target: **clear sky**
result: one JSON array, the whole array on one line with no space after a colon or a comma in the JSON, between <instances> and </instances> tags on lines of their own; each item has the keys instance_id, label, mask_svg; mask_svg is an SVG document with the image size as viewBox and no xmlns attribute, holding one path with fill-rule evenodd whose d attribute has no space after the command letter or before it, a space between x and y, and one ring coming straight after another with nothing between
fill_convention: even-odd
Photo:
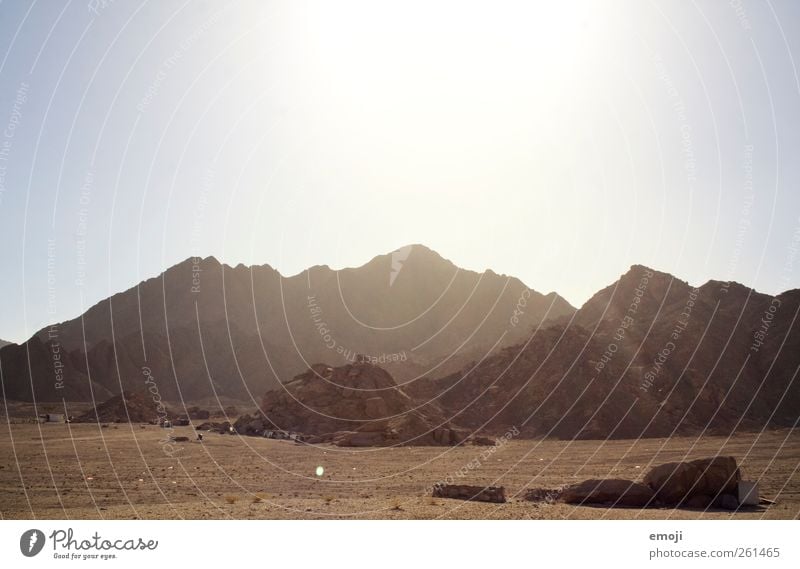
<instances>
[{"instance_id":1,"label":"clear sky","mask_svg":"<svg viewBox=\"0 0 800 569\"><path fill-rule=\"evenodd\" d=\"M800 284L800 80L800 3L792 1L436 2L431 0L306 2L118 1L4 1L0 10L0 338L21 342L47 323L75 317L92 304L193 255L213 255L230 264L270 264L288 276L311 265L354 266L409 243L424 243L462 267L515 275L540 292L557 291L576 306L638 262L669 272L697 285L709 279L735 280L772 294Z\"/></svg>"}]
</instances>

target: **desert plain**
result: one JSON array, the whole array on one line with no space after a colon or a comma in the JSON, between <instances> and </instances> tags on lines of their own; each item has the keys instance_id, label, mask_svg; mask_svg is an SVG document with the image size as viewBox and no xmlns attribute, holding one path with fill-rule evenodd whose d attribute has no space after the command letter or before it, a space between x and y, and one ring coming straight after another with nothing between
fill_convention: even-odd
<instances>
[{"instance_id":1,"label":"desert plain","mask_svg":"<svg viewBox=\"0 0 800 569\"><path fill-rule=\"evenodd\" d=\"M718 519L797 519L800 515L800 431L783 429L733 435L630 440L507 440L493 447L480 446L438 447L344 448L328 445L310 445L260 438L206 432L199 442L192 427L176 427L168 434L190 440L168 443L167 430L148 424L16 424L7 422L0 437L0 515L4 519ZM758 480L761 496L776 503L732 512L712 509L662 508L639 509L580 506L523 500L530 488L557 488L589 478L625 478L638 481L655 464L712 456L719 454L736 456L746 480ZM430 497L432 484L446 480L461 484L504 486L508 500L505 504L481 503Z\"/></svg>"}]
</instances>

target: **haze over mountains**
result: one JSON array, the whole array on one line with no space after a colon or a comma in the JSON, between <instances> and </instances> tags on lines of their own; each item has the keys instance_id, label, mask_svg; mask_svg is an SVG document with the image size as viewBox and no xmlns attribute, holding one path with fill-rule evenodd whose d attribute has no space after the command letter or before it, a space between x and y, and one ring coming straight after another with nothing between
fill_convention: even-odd
<instances>
[{"instance_id":1,"label":"haze over mountains","mask_svg":"<svg viewBox=\"0 0 800 569\"><path fill-rule=\"evenodd\" d=\"M26 343L0 351L7 398L29 400L35 395L40 400L103 400L120 391L141 386L143 365L151 369L163 398L189 400L218 395L257 401L265 390L298 374L314 363L344 364L363 353L387 368L400 381L412 379L419 374L443 375L458 369L472 357L479 357L497 346L509 346L522 340L539 321L570 315L575 309L556 294L543 295L529 290L517 278L462 270L425 247L418 244L375 258L363 266L336 271L319 265L292 277L284 277L268 265L250 267L221 265L215 258L188 259L150 280L95 305L79 318L40 331ZM63 382L56 382L53 358L54 349L63 364ZM511 325L512 314L523 295L526 308Z\"/></svg>"},{"instance_id":2,"label":"haze over mountains","mask_svg":"<svg viewBox=\"0 0 800 569\"><path fill-rule=\"evenodd\" d=\"M614 438L795 426L800 416L800 336L795 322L800 308L800 289L770 297L737 284L712 281L696 288L668 274L636 265L576 310L555 293L540 295L513 277L462 270L425 247L418 245L377 257L361 267L335 271L323 265L286 278L270 267L228 267L211 258L188 260L137 286L97 304L79 318L40 332L23 345L0 349L5 397L22 400L104 400L121 391L143 387L143 367L148 367L164 399L194 400L216 395L255 401L316 363L339 366L363 354L389 371L407 396L436 405L450 422L476 431L499 432L515 425L526 436ZM292 417L292 423L305 424L308 418Z\"/></svg>"}]
</instances>

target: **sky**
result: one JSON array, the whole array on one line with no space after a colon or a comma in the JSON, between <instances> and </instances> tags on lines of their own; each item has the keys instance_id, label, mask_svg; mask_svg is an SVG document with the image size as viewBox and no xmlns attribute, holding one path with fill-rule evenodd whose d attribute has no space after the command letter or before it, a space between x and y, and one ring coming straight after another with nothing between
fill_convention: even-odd
<instances>
[{"instance_id":1,"label":"sky","mask_svg":"<svg viewBox=\"0 0 800 569\"><path fill-rule=\"evenodd\" d=\"M337 1L15 1L3 0L0 11L0 339L22 342L47 324L76 317L97 302L190 257L212 255L229 264L268 264L291 276L312 265L356 266L410 243L423 243L463 268L513 275L540 292L556 291L577 307L636 263L647 265L698 285L710 279L734 280L771 294L800 286L800 5L792 1L625 1L603 2Z\"/></svg>"}]
</instances>

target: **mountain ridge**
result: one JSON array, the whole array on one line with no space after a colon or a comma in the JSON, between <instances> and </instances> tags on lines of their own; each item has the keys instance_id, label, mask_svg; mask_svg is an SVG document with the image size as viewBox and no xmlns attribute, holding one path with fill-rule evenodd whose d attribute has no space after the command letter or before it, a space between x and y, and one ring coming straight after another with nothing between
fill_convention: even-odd
<instances>
[{"instance_id":1,"label":"mountain ridge","mask_svg":"<svg viewBox=\"0 0 800 569\"><path fill-rule=\"evenodd\" d=\"M617 281L597 293L573 315L543 326L531 342L504 348L478 363L448 376L420 381L407 391L418 398L439 400L443 408L458 411L463 425L498 432L515 425L527 436L553 436L566 439L662 437L703 433L729 434L737 430L796 427L800 421L800 382L795 381L794 371L800 368L800 331L795 324L800 311L800 290L790 290L773 297L742 287L720 287L717 281L694 287L668 274L635 265Z\"/></svg>"},{"instance_id":2,"label":"mountain ridge","mask_svg":"<svg viewBox=\"0 0 800 569\"><path fill-rule=\"evenodd\" d=\"M425 246L407 247L399 269L393 258L400 250L375 257L362 266L335 270L316 266L286 278L269 265L230 267L212 256L188 258L162 273L93 305L80 317L43 328L19 349L1 353L6 372L17 378L9 383L17 387L31 384L18 378L31 374L24 352L32 349L37 355L31 365L47 368L42 362L44 346L64 351L63 372L73 378L65 384L71 397L85 400L95 388L99 393L116 394L134 381L137 369L150 364L148 355L157 353L170 396L179 396L181 384L207 382L207 390L187 396L211 397L214 385L238 385L225 396L248 397L253 386L259 395L263 388L302 371L309 363L319 359L342 365L360 353L391 360L390 369L402 381L437 366L457 370L464 353L479 353L499 342L506 345L542 320L570 314L576 309L557 294L542 295L513 277L463 270ZM521 316L519 326L508 328L515 304L523 293L530 297L528 310ZM9 396L28 399L35 395L25 389L9 389ZM42 388L45 398L61 398L53 388ZM46 377L34 382L34 390L53 382ZM173 350L169 337L180 343L180 351ZM214 357L206 357L209 344L214 350Z\"/></svg>"},{"instance_id":3,"label":"mountain ridge","mask_svg":"<svg viewBox=\"0 0 800 569\"><path fill-rule=\"evenodd\" d=\"M800 312L800 290L792 289L772 297L736 283L712 280L697 286L665 272L636 263L576 309L556 293L540 294L513 277L462 270L430 249L413 247L377 256L362 266L336 270L320 265L286 278L269 265L229 267L212 257L187 259L159 275L93 306L80 318L57 326L55 339L48 327L23 345L0 348L4 390L8 399L101 401L140 386L144 367L164 400L194 400L219 396L253 402L317 365L340 367L361 359L385 369L414 401L434 404L453 425L483 432L502 432L517 426L524 436L574 438L630 438L796 426L800 416L800 385L791 373L800 366L800 334L794 324ZM296 426L297 412L287 408L275 416Z\"/></svg>"}]
</instances>

